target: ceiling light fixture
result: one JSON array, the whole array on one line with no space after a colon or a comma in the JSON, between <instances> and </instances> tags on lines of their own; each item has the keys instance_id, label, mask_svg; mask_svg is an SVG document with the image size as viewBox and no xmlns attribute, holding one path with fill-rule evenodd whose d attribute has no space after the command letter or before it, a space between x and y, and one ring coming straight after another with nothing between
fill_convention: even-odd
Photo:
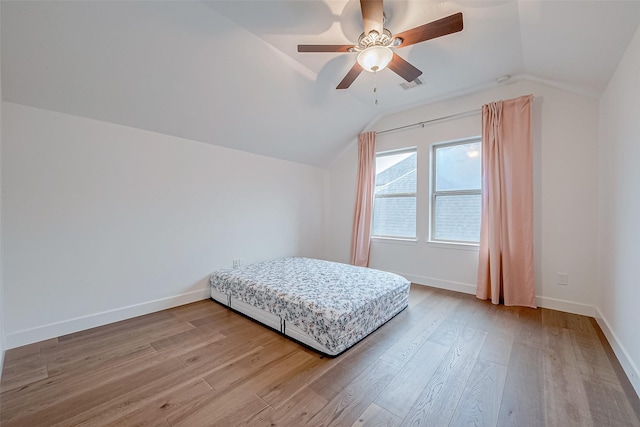
<instances>
[{"instance_id":1,"label":"ceiling light fixture","mask_svg":"<svg viewBox=\"0 0 640 427\"><path fill-rule=\"evenodd\" d=\"M393 53L388 46L375 45L367 48L359 53L357 57L357 61L364 70L371 72L376 72L382 70L387 67L387 66L393 57Z\"/></svg>"},{"instance_id":2,"label":"ceiling light fixture","mask_svg":"<svg viewBox=\"0 0 640 427\"><path fill-rule=\"evenodd\" d=\"M389 30L384 28L382 34L375 30L371 30L368 34L363 33L361 34L357 45L348 50L352 52L359 52L357 59L358 64L365 70L369 72L375 72L385 69L393 58L393 53L389 47L398 47L402 42L402 38L394 38Z\"/></svg>"}]
</instances>

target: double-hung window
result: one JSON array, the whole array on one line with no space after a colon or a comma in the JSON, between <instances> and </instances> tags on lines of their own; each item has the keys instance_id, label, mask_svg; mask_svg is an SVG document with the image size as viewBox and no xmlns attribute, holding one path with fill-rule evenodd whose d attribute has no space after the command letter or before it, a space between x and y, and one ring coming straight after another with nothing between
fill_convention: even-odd
<instances>
[{"instance_id":1,"label":"double-hung window","mask_svg":"<svg viewBox=\"0 0 640 427\"><path fill-rule=\"evenodd\" d=\"M406 150L377 153L376 158L375 190L372 235L376 237L385 237L411 239L416 238L416 198L417 176L417 153L416 148Z\"/></svg>"},{"instance_id":2,"label":"double-hung window","mask_svg":"<svg viewBox=\"0 0 640 427\"><path fill-rule=\"evenodd\" d=\"M448 143L433 145L432 160L431 241L442 242L467 243L479 243L481 212L481 137L469 139Z\"/></svg>"}]
</instances>

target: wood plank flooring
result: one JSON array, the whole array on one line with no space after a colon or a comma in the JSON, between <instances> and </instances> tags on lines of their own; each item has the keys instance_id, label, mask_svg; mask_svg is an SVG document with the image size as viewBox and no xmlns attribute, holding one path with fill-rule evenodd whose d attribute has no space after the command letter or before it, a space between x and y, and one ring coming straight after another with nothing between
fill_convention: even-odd
<instances>
[{"instance_id":1,"label":"wood plank flooring","mask_svg":"<svg viewBox=\"0 0 640 427\"><path fill-rule=\"evenodd\" d=\"M409 308L338 358L325 358L217 304L207 300L14 349L6 353L0 390L0 425L5 426L258 426L419 426L640 426L640 402L594 319L550 310L496 306L468 295L412 285Z\"/></svg>"}]
</instances>

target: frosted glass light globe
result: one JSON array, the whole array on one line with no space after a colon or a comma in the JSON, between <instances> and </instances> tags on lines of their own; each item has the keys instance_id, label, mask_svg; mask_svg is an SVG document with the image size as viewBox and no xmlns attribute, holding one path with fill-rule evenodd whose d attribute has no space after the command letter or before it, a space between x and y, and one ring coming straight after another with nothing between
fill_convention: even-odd
<instances>
[{"instance_id":1,"label":"frosted glass light globe","mask_svg":"<svg viewBox=\"0 0 640 427\"><path fill-rule=\"evenodd\" d=\"M363 69L370 72L379 71L385 68L393 58L393 53L387 46L371 46L359 53L356 60Z\"/></svg>"}]
</instances>

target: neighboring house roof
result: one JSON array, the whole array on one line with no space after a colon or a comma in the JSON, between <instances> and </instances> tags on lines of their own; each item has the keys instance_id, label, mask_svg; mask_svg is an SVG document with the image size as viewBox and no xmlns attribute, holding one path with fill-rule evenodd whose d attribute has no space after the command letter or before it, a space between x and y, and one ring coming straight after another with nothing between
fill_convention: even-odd
<instances>
[{"instance_id":1,"label":"neighboring house roof","mask_svg":"<svg viewBox=\"0 0 640 427\"><path fill-rule=\"evenodd\" d=\"M416 191L417 173L417 155L413 154L400 162L376 175L376 194L412 193Z\"/></svg>"}]
</instances>

